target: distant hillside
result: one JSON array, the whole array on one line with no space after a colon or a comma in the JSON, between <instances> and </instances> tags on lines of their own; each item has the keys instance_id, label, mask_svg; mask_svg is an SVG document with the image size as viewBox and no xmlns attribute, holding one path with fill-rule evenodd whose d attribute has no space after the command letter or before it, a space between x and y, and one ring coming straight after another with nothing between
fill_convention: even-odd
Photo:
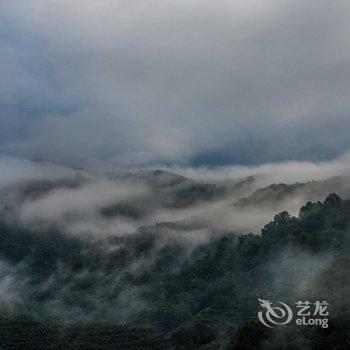
<instances>
[{"instance_id":1,"label":"distant hillside","mask_svg":"<svg viewBox=\"0 0 350 350\"><path fill-rule=\"evenodd\" d=\"M78 198L85 189L90 193L94 187L98 188L102 186L109 187L111 191L105 190L108 200L99 202L95 209L96 215L100 215L105 219L113 219L120 218L141 220L155 214L158 210L171 209L184 209L238 196L252 185L253 177L237 181L222 181L210 183L194 180L172 173L160 170L155 171L127 172L95 172L77 171L74 176L65 177L61 179L33 179L19 181L0 187L0 211L11 213L20 211L23 205L38 202L52 196L54 202L62 192L70 198L74 196ZM135 188L143 188L138 195L124 195L121 200L117 192L114 200L109 198L113 191L118 192L118 187L123 191L130 189L131 194ZM74 213L70 212L70 218L74 218Z\"/></svg>"},{"instance_id":2,"label":"distant hillside","mask_svg":"<svg viewBox=\"0 0 350 350\"><path fill-rule=\"evenodd\" d=\"M314 201L321 200L326 197L328 193L336 192L344 198L350 198L350 178L346 177L333 177L328 179L319 181L309 181L304 183L284 184L286 183L273 184L255 191L248 197L239 199L235 204L237 206L242 208L252 206L269 206L275 208L279 208L285 202L292 201L298 199L303 202L308 201Z\"/></svg>"}]
</instances>

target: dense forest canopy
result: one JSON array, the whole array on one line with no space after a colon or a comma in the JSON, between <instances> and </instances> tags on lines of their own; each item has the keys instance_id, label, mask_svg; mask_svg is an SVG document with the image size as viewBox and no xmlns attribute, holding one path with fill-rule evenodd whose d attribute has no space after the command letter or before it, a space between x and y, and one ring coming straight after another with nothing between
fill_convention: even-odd
<instances>
[{"instance_id":1,"label":"dense forest canopy","mask_svg":"<svg viewBox=\"0 0 350 350\"><path fill-rule=\"evenodd\" d=\"M88 179L75 179L56 182L41 181L24 183L19 187L3 188L4 197L13 199L3 204L0 227L1 285L1 306L0 335L4 348L37 348L45 343L45 348L62 349L143 349L280 349L319 349L327 344L328 348L341 349L348 343L350 312L348 301L349 292L350 202L333 193L329 194L324 201L308 202L301 207L297 216L282 210L257 233L245 233L213 226L204 232L205 219L202 223L200 214L189 219L142 225L132 233L97 236L75 234L54 222L47 224L37 219L28 225L19 214L23 205L31 205L61 188L80 188ZM162 183L152 176L165 176L162 172L153 174L148 181L159 187L158 193L172 193L172 200L161 205L191 208L196 201L214 203L228 197L228 208L254 212L254 206L261 206L265 201L275 207L309 187L309 195L319 195L319 190L341 182L340 177L319 184L315 182L291 185L274 185L253 193L250 197L232 202L233 193L254 180L250 179L234 184L196 184L183 177L167 176ZM260 308L258 298L294 304L298 300L327 300L330 304L330 328L311 327L297 328L291 325L271 330L261 325L255 318ZM135 214L135 199L125 199L107 208L103 203L100 215L106 219L116 216L138 217L147 214ZM150 210L156 210L146 195ZM76 220L74 212L67 220ZM123 207L127 200L130 207ZM103 346L98 342L103 337Z\"/></svg>"}]
</instances>

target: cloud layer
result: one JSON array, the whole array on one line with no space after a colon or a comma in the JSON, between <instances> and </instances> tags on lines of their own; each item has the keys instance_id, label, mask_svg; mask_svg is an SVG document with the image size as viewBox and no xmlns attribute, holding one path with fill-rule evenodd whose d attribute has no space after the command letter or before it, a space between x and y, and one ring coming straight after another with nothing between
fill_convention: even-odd
<instances>
[{"instance_id":1,"label":"cloud layer","mask_svg":"<svg viewBox=\"0 0 350 350\"><path fill-rule=\"evenodd\" d=\"M110 0L58 1L30 0L13 2L5 0L1 3L0 26L0 96L1 110L0 125L1 151L9 154L53 159L91 167L120 167L143 166L157 163L191 165L253 164L286 160L325 160L340 156L350 148L349 87L350 62L348 38L350 33L349 3L345 2L320 6L318 1L248 1L162 1L152 0L138 1Z\"/></svg>"},{"instance_id":2,"label":"cloud layer","mask_svg":"<svg viewBox=\"0 0 350 350\"><path fill-rule=\"evenodd\" d=\"M330 193L335 192L344 198L350 198L349 176L350 172L348 157L343 157L336 160L320 163L302 162L272 163L259 166L230 166L211 169L204 168L174 167L166 171L154 170L130 172L97 172L74 169L58 163L22 160L11 158L0 158L0 214L10 222L14 221L32 227L57 227L74 235L88 234L93 236L118 235L135 232L138 228L163 222L179 225L173 232L186 231L188 236L193 231L197 240L211 232L257 232L280 211L286 210L295 215L303 204L308 201L322 200ZM197 232L204 232L202 236Z\"/></svg>"}]
</instances>

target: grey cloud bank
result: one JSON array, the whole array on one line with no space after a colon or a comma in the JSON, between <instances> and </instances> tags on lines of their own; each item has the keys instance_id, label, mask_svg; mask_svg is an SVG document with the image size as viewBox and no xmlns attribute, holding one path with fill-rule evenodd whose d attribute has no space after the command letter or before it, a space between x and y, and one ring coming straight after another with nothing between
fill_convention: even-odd
<instances>
[{"instance_id":1,"label":"grey cloud bank","mask_svg":"<svg viewBox=\"0 0 350 350\"><path fill-rule=\"evenodd\" d=\"M289 160L328 160L346 153L350 147L349 88L350 60L348 39L350 4L343 1L321 5L318 1L205 1L85 1L6 1L1 2L0 27L0 68L2 76L0 88L1 117L0 121L1 153L17 156L53 159L87 167L138 167L160 164L200 165L255 164Z\"/></svg>"}]
</instances>

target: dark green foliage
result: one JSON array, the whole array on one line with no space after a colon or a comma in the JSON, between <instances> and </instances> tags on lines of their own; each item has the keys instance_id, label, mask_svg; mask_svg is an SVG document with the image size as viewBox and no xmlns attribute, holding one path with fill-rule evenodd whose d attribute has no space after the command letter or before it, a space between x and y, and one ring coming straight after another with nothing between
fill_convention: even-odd
<instances>
[{"instance_id":1,"label":"dark green foliage","mask_svg":"<svg viewBox=\"0 0 350 350\"><path fill-rule=\"evenodd\" d=\"M269 329L263 326L256 318L252 318L245 323L239 330L237 333L232 335L232 338L228 349L247 350L254 350L261 349L269 334Z\"/></svg>"},{"instance_id":2,"label":"dark green foliage","mask_svg":"<svg viewBox=\"0 0 350 350\"><path fill-rule=\"evenodd\" d=\"M181 328L177 330L171 334L171 340L174 345L175 349L181 350L185 350L198 349L202 347L215 341L218 337L218 336L215 330L207 325L203 324L198 324L191 327L185 328Z\"/></svg>"},{"instance_id":3,"label":"dark green foliage","mask_svg":"<svg viewBox=\"0 0 350 350\"><path fill-rule=\"evenodd\" d=\"M160 334L149 328L143 327L135 327L121 326L99 323L91 323L65 327L53 324L50 325L37 322L27 317L21 316L14 319L0 319L0 346L2 350L79 350L136 350L140 349L151 350L164 350L169 349L170 343L168 339L165 335Z\"/></svg>"},{"instance_id":4,"label":"dark green foliage","mask_svg":"<svg viewBox=\"0 0 350 350\"><path fill-rule=\"evenodd\" d=\"M23 341L30 345L25 348L90 349L310 349L346 349L349 344L349 329L350 311L347 305L350 293L349 282L349 246L350 202L331 193L324 202L308 203L301 208L298 218L282 211L263 228L260 235L248 234L239 236L235 234L215 235L204 243L193 245L186 237L186 227L175 223L165 223L141 228L134 234L88 242L69 237L56 230L48 229L42 232L33 232L28 229L0 224L0 256L11 266L16 267L18 276L28 281L22 293L23 303L21 311L31 315L40 322L17 319L2 320L0 332L6 349L23 348ZM270 331L259 324L254 317L260 308L256 298L280 300L293 304L297 300L328 300L331 305L331 328L287 326ZM66 326L50 326L43 322L50 318L50 302L58 300L60 309L55 324L72 317L69 322L76 323L85 318L85 324ZM126 321L130 326L119 326Z\"/></svg>"}]
</instances>

